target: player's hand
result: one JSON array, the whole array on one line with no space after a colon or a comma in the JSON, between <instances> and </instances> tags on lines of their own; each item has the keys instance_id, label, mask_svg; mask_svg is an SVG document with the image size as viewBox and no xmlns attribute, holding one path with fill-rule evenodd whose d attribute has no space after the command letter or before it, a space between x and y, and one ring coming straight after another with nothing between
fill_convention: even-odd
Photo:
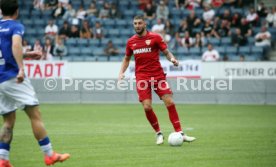
<instances>
[{"instance_id":1,"label":"player's hand","mask_svg":"<svg viewBox=\"0 0 276 167\"><path fill-rule=\"evenodd\" d=\"M125 78L125 77L124 73L120 73L118 79L118 81L120 81Z\"/></svg>"},{"instance_id":2,"label":"player's hand","mask_svg":"<svg viewBox=\"0 0 276 167\"><path fill-rule=\"evenodd\" d=\"M31 58L37 60L41 59L42 55L42 52L40 51L28 51L26 54L28 58Z\"/></svg>"},{"instance_id":3,"label":"player's hand","mask_svg":"<svg viewBox=\"0 0 276 167\"><path fill-rule=\"evenodd\" d=\"M17 82L18 83L22 83L24 80L24 70L23 69L19 69L18 75L16 76Z\"/></svg>"},{"instance_id":4,"label":"player's hand","mask_svg":"<svg viewBox=\"0 0 276 167\"><path fill-rule=\"evenodd\" d=\"M179 65L179 61L174 58L171 58L171 62L175 65L173 66L178 66Z\"/></svg>"}]
</instances>

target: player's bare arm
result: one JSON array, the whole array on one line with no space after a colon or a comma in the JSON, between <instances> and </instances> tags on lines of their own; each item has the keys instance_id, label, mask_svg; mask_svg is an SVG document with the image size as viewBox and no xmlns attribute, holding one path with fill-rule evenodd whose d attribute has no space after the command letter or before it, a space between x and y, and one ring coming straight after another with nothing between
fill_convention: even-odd
<instances>
[{"instance_id":1,"label":"player's bare arm","mask_svg":"<svg viewBox=\"0 0 276 167\"><path fill-rule=\"evenodd\" d=\"M19 71L17 77L17 82L20 83L24 81L24 72L23 59L23 55L22 40L21 36L17 35L14 35L12 38L12 52L13 54L19 69Z\"/></svg>"},{"instance_id":2,"label":"player's bare arm","mask_svg":"<svg viewBox=\"0 0 276 167\"><path fill-rule=\"evenodd\" d=\"M179 64L178 60L177 60L171 52L167 49L166 48L163 52L163 53L169 61L173 63L175 65L173 66L178 66Z\"/></svg>"},{"instance_id":3,"label":"player's bare arm","mask_svg":"<svg viewBox=\"0 0 276 167\"><path fill-rule=\"evenodd\" d=\"M123 60L119 74L118 80L122 80L124 78L124 74L129 65L129 64L131 57L129 56L125 56Z\"/></svg>"}]
</instances>

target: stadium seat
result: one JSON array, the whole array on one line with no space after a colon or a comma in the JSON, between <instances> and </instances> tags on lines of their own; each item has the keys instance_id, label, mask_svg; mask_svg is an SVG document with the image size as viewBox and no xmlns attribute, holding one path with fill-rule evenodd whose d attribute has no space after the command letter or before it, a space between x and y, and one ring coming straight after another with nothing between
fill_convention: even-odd
<instances>
[{"instance_id":1,"label":"stadium seat","mask_svg":"<svg viewBox=\"0 0 276 167\"><path fill-rule=\"evenodd\" d=\"M236 47L226 46L225 49L225 51L227 55L232 54L237 54L237 48Z\"/></svg>"},{"instance_id":2,"label":"stadium seat","mask_svg":"<svg viewBox=\"0 0 276 167\"><path fill-rule=\"evenodd\" d=\"M96 61L97 59L97 57L93 56L86 56L88 55L84 56L84 61Z\"/></svg>"},{"instance_id":3,"label":"stadium seat","mask_svg":"<svg viewBox=\"0 0 276 167\"><path fill-rule=\"evenodd\" d=\"M254 54L259 55L263 55L263 48L262 47L252 46L251 53Z\"/></svg>"},{"instance_id":4,"label":"stadium seat","mask_svg":"<svg viewBox=\"0 0 276 167\"><path fill-rule=\"evenodd\" d=\"M108 61L108 57L104 55L100 55L102 56L97 56L97 61Z\"/></svg>"},{"instance_id":5,"label":"stadium seat","mask_svg":"<svg viewBox=\"0 0 276 167\"><path fill-rule=\"evenodd\" d=\"M109 29L108 32L108 37L113 38L119 37L120 33L119 29Z\"/></svg>"},{"instance_id":6,"label":"stadium seat","mask_svg":"<svg viewBox=\"0 0 276 167\"><path fill-rule=\"evenodd\" d=\"M103 26L106 28L115 28L116 23L115 20L111 19L105 19L103 22Z\"/></svg>"},{"instance_id":7,"label":"stadium seat","mask_svg":"<svg viewBox=\"0 0 276 167\"><path fill-rule=\"evenodd\" d=\"M223 46L215 46L214 48L218 51L221 56L224 55L225 55L225 47Z\"/></svg>"},{"instance_id":8,"label":"stadium seat","mask_svg":"<svg viewBox=\"0 0 276 167\"><path fill-rule=\"evenodd\" d=\"M133 33L132 29L121 29L120 32L121 36L124 36L128 38L132 36Z\"/></svg>"},{"instance_id":9,"label":"stadium seat","mask_svg":"<svg viewBox=\"0 0 276 167\"><path fill-rule=\"evenodd\" d=\"M230 46L231 44L231 38L229 37L225 37L221 38L221 45L224 46Z\"/></svg>"},{"instance_id":10,"label":"stadium seat","mask_svg":"<svg viewBox=\"0 0 276 167\"><path fill-rule=\"evenodd\" d=\"M250 47L246 46L242 47L239 47L239 55L242 55L240 54L245 55L250 55L251 50Z\"/></svg>"},{"instance_id":11,"label":"stadium seat","mask_svg":"<svg viewBox=\"0 0 276 167\"><path fill-rule=\"evenodd\" d=\"M176 54L179 56L185 56L189 55L189 52L187 48L182 47L178 47L176 51Z\"/></svg>"},{"instance_id":12,"label":"stadium seat","mask_svg":"<svg viewBox=\"0 0 276 167\"><path fill-rule=\"evenodd\" d=\"M220 39L214 38L209 38L207 39L208 43L210 43L214 46L219 46L221 42L220 43Z\"/></svg>"},{"instance_id":13,"label":"stadium seat","mask_svg":"<svg viewBox=\"0 0 276 167\"><path fill-rule=\"evenodd\" d=\"M191 56L195 56L196 57L201 56L201 52L200 48L194 47L193 47L189 49L189 55Z\"/></svg>"},{"instance_id":14,"label":"stadium seat","mask_svg":"<svg viewBox=\"0 0 276 167\"><path fill-rule=\"evenodd\" d=\"M124 40L120 38L116 38L112 40L113 44L118 47L120 46L124 46L126 43L126 41L122 41Z\"/></svg>"},{"instance_id":15,"label":"stadium seat","mask_svg":"<svg viewBox=\"0 0 276 167\"><path fill-rule=\"evenodd\" d=\"M68 50L68 54L74 56L79 56L81 52L80 53L80 48L78 47L69 47Z\"/></svg>"},{"instance_id":16,"label":"stadium seat","mask_svg":"<svg viewBox=\"0 0 276 167\"><path fill-rule=\"evenodd\" d=\"M88 46L88 40L87 39L83 39L79 38L78 40L77 38L77 45L80 46Z\"/></svg>"},{"instance_id":17,"label":"stadium seat","mask_svg":"<svg viewBox=\"0 0 276 167\"><path fill-rule=\"evenodd\" d=\"M25 31L26 35L35 36L37 36L37 30L34 28L27 28Z\"/></svg>"},{"instance_id":18,"label":"stadium seat","mask_svg":"<svg viewBox=\"0 0 276 167\"><path fill-rule=\"evenodd\" d=\"M99 48L94 48L92 51L94 56L99 57L100 57L104 55L104 48L98 47Z\"/></svg>"},{"instance_id":19,"label":"stadium seat","mask_svg":"<svg viewBox=\"0 0 276 167\"><path fill-rule=\"evenodd\" d=\"M128 26L128 22L127 24L126 20L120 19L116 21L116 28L122 29L127 27Z\"/></svg>"},{"instance_id":20,"label":"stadium seat","mask_svg":"<svg viewBox=\"0 0 276 167\"><path fill-rule=\"evenodd\" d=\"M84 58L86 57L82 56L72 56L72 61L84 61Z\"/></svg>"},{"instance_id":21,"label":"stadium seat","mask_svg":"<svg viewBox=\"0 0 276 167\"><path fill-rule=\"evenodd\" d=\"M82 56L92 56L93 54L92 55L93 50L92 47L80 47L80 51Z\"/></svg>"},{"instance_id":22,"label":"stadium seat","mask_svg":"<svg viewBox=\"0 0 276 167\"><path fill-rule=\"evenodd\" d=\"M100 40L96 39L88 39L88 44L89 46L93 46L98 47L100 44Z\"/></svg>"},{"instance_id":23,"label":"stadium seat","mask_svg":"<svg viewBox=\"0 0 276 167\"><path fill-rule=\"evenodd\" d=\"M73 47L77 46L77 39L73 38L69 38L65 40L65 44L69 47Z\"/></svg>"},{"instance_id":24,"label":"stadium seat","mask_svg":"<svg viewBox=\"0 0 276 167\"><path fill-rule=\"evenodd\" d=\"M109 61L115 61L119 62L122 61L122 57L120 56L110 56Z\"/></svg>"},{"instance_id":25,"label":"stadium seat","mask_svg":"<svg viewBox=\"0 0 276 167\"><path fill-rule=\"evenodd\" d=\"M175 10L170 11L172 18L175 19L176 18L177 19L181 19L182 17L182 15L181 10L179 10L175 9Z\"/></svg>"}]
</instances>

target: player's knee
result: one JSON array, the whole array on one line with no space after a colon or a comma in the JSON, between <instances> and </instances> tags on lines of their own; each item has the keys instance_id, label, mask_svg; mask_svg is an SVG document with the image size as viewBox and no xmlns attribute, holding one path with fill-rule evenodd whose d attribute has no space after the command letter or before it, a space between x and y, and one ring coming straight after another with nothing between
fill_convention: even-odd
<instances>
[{"instance_id":1,"label":"player's knee","mask_svg":"<svg viewBox=\"0 0 276 167\"><path fill-rule=\"evenodd\" d=\"M174 104L174 102L172 98L166 98L168 99L164 100L164 102L166 106L170 106Z\"/></svg>"},{"instance_id":2,"label":"player's knee","mask_svg":"<svg viewBox=\"0 0 276 167\"><path fill-rule=\"evenodd\" d=\"M152 110L152 106L149 104L144 104L143 106L145 111L147 112Z\"/></svg>"}]
</instances>

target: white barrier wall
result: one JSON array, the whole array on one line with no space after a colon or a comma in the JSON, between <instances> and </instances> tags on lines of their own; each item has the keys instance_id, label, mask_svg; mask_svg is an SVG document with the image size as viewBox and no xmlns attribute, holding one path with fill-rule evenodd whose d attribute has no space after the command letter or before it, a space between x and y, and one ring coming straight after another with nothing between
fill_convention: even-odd
<instances>
[{"instance_id":1,"label":"white barrier wall","mask_svg":"<svg viewBox=\"0 0 276 167\"><path fill-rule=\"evenodd\" d=\"M181 61L179 67L174 67L170 62L166 61L161 61L162 66L168 77L180 77L193 78L210 79L212 76L216 79L226 79L230 77L230 76L234 79L271 79L276 80L276 62L211 62L189 61ZM25 64L25 68L28 76L31 78L42 78L53 77L57 78L66 77L72 78L95 79L117 79L121 64L121 62L55 62L27 61ZM132 62L126 73L127 77L134 77L134 63Z\"/></svg>"}]
</instances>

